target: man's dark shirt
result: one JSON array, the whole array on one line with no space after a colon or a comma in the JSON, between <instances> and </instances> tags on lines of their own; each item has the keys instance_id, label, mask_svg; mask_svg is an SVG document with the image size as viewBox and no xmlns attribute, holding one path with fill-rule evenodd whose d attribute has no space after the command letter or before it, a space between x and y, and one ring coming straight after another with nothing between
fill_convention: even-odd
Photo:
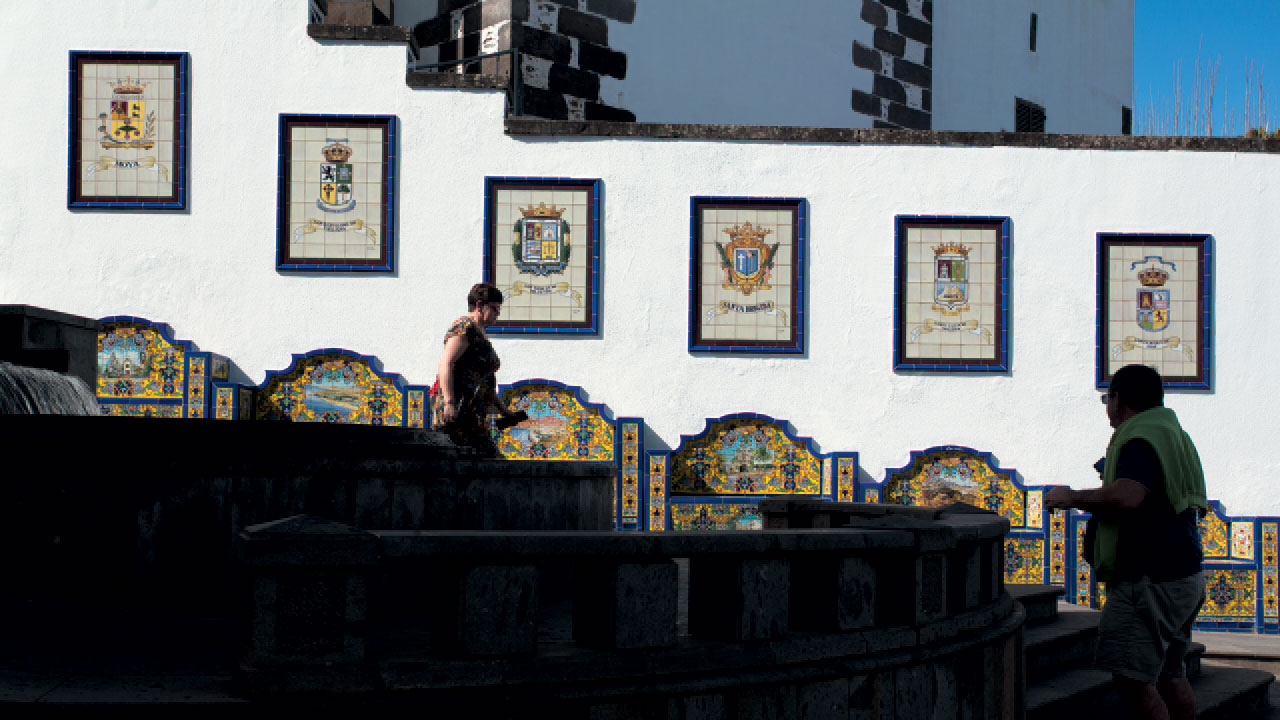
<instances>
[{"instance_id":1,"label":"man's dark shirt","mask_svg":"<svg viewBox=\"0 0 1280 720\"><path fill-rule=\"evenodd\" d=\"M1117 544L1115 579L1130 581L1146 576L1152 581L1161 582L1182 578L1201 570L1202 554L1195 507L1175 515L1168 500L1162 468L1154 449L1146 440L1134 439L1123 445L1118 459L1115 477L1132 479L1147 488L1147 495L1138 509L1118 515L1119 533Z\"/></svg>"}]
</instances>

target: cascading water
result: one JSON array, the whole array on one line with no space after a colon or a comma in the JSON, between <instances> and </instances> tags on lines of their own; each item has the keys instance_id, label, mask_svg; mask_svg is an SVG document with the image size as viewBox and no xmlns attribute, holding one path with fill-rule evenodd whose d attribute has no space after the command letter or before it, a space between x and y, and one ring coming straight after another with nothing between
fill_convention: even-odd
<instances>
[{"instance_id":1,"label":"cascading water","mask_svg":"<svg viewBox=\"0 0 1280 720\"><path fill-rule=\"evenodd\" d=\"M41 414L93 416L99 415L100 411L94 394L80 378L48 370L27 367L0 361L0 414Z\"/></svg>"}]
</instances>

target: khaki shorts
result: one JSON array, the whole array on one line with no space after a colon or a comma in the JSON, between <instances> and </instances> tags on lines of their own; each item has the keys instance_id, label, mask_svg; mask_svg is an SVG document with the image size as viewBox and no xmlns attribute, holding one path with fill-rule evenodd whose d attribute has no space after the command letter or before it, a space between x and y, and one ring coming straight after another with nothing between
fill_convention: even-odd
<instances>
[{"instance_id":1,"label":"khaki shorts","mask_svg":"<svg viewBox=\"0 0 1280 720\"><path fill-rule=\"evenodd\" d=\"M1161 677L1179 677L1185 674L1183 661L1189 646L1192 626L1204 601L1204 579L1202 571L1185 578L1157 583L1144 578L1133 582L1118 581L1107 585L1107 597L1100 624L1095 664L1098 668L1141 682L1154 683Z\"/></svg>"}]
</instances>

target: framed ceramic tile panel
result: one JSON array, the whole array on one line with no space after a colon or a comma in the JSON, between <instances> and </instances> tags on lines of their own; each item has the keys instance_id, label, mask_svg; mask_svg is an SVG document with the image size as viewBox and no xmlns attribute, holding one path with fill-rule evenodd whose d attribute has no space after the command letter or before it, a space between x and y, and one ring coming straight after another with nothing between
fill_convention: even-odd
<instances>
[{"instance_id":1,"label":"framed ceramic tile panel","mask_svg":"<svg viewBox=\"0 0 1280 720\"><path fill-rule=\"evenodd\" d=\"M1006 217L902 216L895 217L895 247L894 370L946 372L1008 372L1008 354L1010 218Z\"/></svg>"},{"instance_id":2,"label":"framed ceramic tile panel","mask_svg":"<svg viewBox=\"0 0 1280 720\"><path fill-rule=\"evenodd\" d=\"M502 318L485 332L501 334L593 334L598 332L600 235L601 225L601 180L540 177L485 177L485 237L483 279L498 286L505 295Z\"/></svg>"},{"instance_id":3,"label":"framed ceramic tile panel","mask_svg":"<svg viewBox=\"0 0 1280 720\"><path fill-rule=\"evenodd\" d=\"M1153 367L1161 374L1166 387L1210 388L1211 343L1211 278L1212 252L1210 235L1194 234L1098 233L1096 376L1097 387L1108 387L1116 369L1136 362Z\"/></svg>"},{"instance_id":4,"label":"framed ceramic tile panel","mask_svg":"<svg viewBox=\"0 0 1280 720\"><path fill-rule=\"evenodd\" d=\"M277 243L276 268L283 271L380 272L394 272L395 207L397 186L398 120L392 115L365 115L280 114L279 126Z\"/></svg>"},{"instance_id":5,"label":"framed ceramic tile panel","mask_svg":"<svg viewBox=\"0 0 1280 720\"><path fill-rule=\"evenodd\" d=\"M799 354L804 352L806 258L807 254L807 199L799 198L725 197L692 197L691 202L691 259L689 289L689 353L766 353Z\"/></svg>"},{"instance_id":6,"label":"framed ceramic tile panel","mask_svg":"<svg viewBox=\"0 0 1280 720\"><path fill-rule=\"evenodd\" d=\"M71 51L70 56L69 139L68 152L68 208L133 209L183 209L187 207L188 110L189 54L180 52L135 52Z\"/></svg>"}]
</instances>

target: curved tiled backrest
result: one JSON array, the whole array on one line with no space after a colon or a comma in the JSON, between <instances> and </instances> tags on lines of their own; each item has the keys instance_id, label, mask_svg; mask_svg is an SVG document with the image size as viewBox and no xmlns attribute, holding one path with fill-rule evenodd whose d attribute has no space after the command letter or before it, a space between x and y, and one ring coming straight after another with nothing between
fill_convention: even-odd
<instances>
[{"instance_id":1,"label":"curved tiled backrest","mask_svg":"<svg viewBox=\"0 0 1280 720\"><path fill-rule=\"evenodd\" d=\"M268 371L267 377L254 394L253 419L397 426L404 425L405 409L405 383L397 373L383 373L379 359L338 348L329 348L293 355L291 365L281 371Z\"/></svg>"},{"instance_id":2,"label":"curved tiled backrest","mask_svg":"<svg viewBox=\"0 0 1280 720\"><path fill-rule=\"evenodd\" d=\"M640 458L643 454L643 419L631 417L614 418L605 405L587 401L585 389L547 379L528 379L500 387L500 398L509 409L527 412L528 421L502 431L492 430L502 458L510 460L543 460L573 462L603 462L617 466L614 502L614 522L617 529L640 530L642 510Z\"/></svg>"},{"instance_id":3,"label":"curved tiled backrest","mask_svg":"<svg viewBox=\"0 0 1280 720\"><path fill-rule=\"evenodd\" d=\"M210 413L210 384L213 379L226 379L230 365L224 356L199 351L194 342L176 339L169 324L154 322L140 317L119 315L100 318L103 328L97 337L97 384L95 394L104 415L198 418L208 417Z\"/></svg>"},{"instance_id":4,"label":"curved tiled backrest","mask_svg":"<svg viewBox=\"0 0 1280 720\"><path fill-rule=\"evenodd\" d=\"M812 439L791 434L786 421L752 413L740 413L707 420L705 430L694 436L683 436L679 448L669 453L650 453L649 458L649 529L695 530L708 529L759 529L763 523L757 507L761 498L772 495L800 495L829 500L852 498L856 467L856 453L820 454L814 450ZM668 507L665 514L657 513L663 503Z\"/></svg>"},{"instance_id":5,"label":"curved tiled backrest","mask_svg":"<svg viewBox=\"0 0 1280 720\"><path fill-rule=\"evenodd\" d=\"M959 501L1006 516L1013 528L1027 527L1027 490L1013 478L1017 471L997 467L990 453L980 452L963 446L938 446L911 453L911 461L904 467L886 470L885 480L881 485L881 502L939 508Z\"/></svg>"},{"instance_id":6,"label":"curved tiled backrest","mask_svg":"<svg viewBox=\"0 0 1280 720\"><path fill-rule=\"evenodd\" d=\"M863 489L864 501L931 507L938 507L961 502L998 513L1009 520L1011 528L1005 542L1005 581L1011 583L1037 584L1048 583L1066 585L1067 550L1064 515L1045 512L1043 502L1043 488L1027 488L1016 480L1016 470L999 467L991 454L966 447L948 445L910 452L910 461L902 467L886 469L883 482Z\"/></svg>"},{"instance_id":7,"label":"curved tiled backrest","mask_svg":"<svg viewBox=\"0 0 1280 720\"><path fill-rule=\"evenodd\" d=\"M530 419L498 434L497 443L503 458L516 460L534 460L614 462L616 424L600 404L590 403L581 399L581 388L568 386L548 380L528 380L505 387L501 394L502 401L511 410L525 411Z\"/></svg>"}]
</instances>

